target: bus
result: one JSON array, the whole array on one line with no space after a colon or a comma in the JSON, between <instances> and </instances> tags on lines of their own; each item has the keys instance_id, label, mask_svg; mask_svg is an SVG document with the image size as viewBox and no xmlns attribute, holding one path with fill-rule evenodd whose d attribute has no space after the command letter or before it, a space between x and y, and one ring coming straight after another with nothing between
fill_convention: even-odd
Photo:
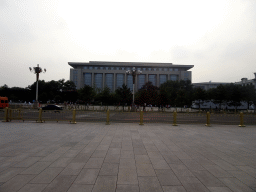
<instances>
[{"instance_id":1,"label":"bus","mask_svg":"<svg viewBox=\"0 0 256 192\"><path fill-rule=\"evenodd\" d=\"M0 109L5 109L3 108L9 107L9 105L8 98L6 97L1 97L0 95Z\"/></svg>"}]
</instances>

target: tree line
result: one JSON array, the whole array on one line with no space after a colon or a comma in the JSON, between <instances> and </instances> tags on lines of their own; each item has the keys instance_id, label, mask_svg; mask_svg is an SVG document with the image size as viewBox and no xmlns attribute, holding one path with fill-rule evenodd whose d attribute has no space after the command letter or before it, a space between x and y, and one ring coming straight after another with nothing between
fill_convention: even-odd
<instances>
[{"instance_id":1,"label":"tree line","mask_svg":"<svg viewBox=\"0 0 256 192\"><path fill-rule=\"evenodd\" d=\"M185 106L190 107L195 100L200 107L204 101L211 101L220 106L224 104L237 107L240 106L242 101L246 101L249 105L254 104L256 107L256 91L254 85L248 85L244 86L233 84L220 85L216 88L209 89L207 91L199 87L193 87L190 81L168 81L164 83L159 87L155 86L150 82L148 82L141 87L135 94L135 104L138 105L150 104L154 106L164 106L181 107ZM46 83L43 79L39 81L39 101L42 103L49 101L56 103L70 102L83 104L110 105L131 105L132 101L132 91L125 85L118 88L113 92L107 87L99 89L86 85L82 88L77 90L74 82L62 79L58 81L53 80ZM0 87L0 96L6 96L14 102L31 102L35 99L36 87L36 81L33 84L25 88L14 87L10 88L6 85Z\"/></svg>"},{"instance_id":2,"label":"tree line","mask_svg":"<svg viewBox=\"0 0 256 192\"><path fill-rule=\"evenodd\" d=\"M197 98L197 103L199 106L199 108L204 101L213 101L218 107L220 110L222 105L226 105L235 107L235 109L243 104L240 102L247 102L247 109L249 109L249 106L252 105L256 106L256 90L253 84L243 86L241 85L234 84L230 83L232 84L219 85L217 88L213 88L206 91L200 88L196 88L194 93L196 100Z\"/></svg>"},{"instance_id":3,"label":"tree line","mask_svg":"<svg viewBox=\"0 0 256 192\"><path fill-rule=\"evenodd\" d=\"M77 99L77 91L74 82L69 80L65 81L65 79L61 79L57 81L51 80L53 81L46 82L43 80L39 80L38 83L38 98L41 103L45 103L48 101L56 102L60 103L66 101L70 101L75 102ZM0 87L0 95L8 97L9 101L16 102L31 102L31 103L35 100L36 96L36 82L33 83L25 88L15 87L9 87L6 84Z\"/></svg>"}]
</instances>

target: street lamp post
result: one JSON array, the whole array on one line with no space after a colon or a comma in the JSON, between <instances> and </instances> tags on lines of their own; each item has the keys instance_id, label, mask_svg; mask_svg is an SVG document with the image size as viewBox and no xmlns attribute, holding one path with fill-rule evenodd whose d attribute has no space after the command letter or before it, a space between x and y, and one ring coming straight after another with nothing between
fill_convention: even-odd
<instances>
[{"instance_id":1,"label":"street lamp post","mask_svg":"<svg viewBox=\"0 0 256 192\"><path fill-rule=\"evenodd\" d=\"M38 108L38 103L39 105L38 98L38 87L39 73L43 72L44 74L46 71L46 69L42 70L42 68L38 66L40 65L38 64L37 63L37 67L32 67L34 68L29 67L30 71L35 73L36 75L36 100L34 104L34 108Z\"/></svg>"},{"instance_id":2,"label":"street lamp post","mask_svg":"<svg viewBox=\"0 0 256 192\"><path fill-rule=\"evenodd\" d=\"M137 75L142 73L142 71L138 70L137 71L135 67L132 68L134 69L126 71L126 74L129 74L133 76L133 98L132 107L132 111L135 111L134 94L135 88L135 79Z\"/></svg>"}]
</instances>

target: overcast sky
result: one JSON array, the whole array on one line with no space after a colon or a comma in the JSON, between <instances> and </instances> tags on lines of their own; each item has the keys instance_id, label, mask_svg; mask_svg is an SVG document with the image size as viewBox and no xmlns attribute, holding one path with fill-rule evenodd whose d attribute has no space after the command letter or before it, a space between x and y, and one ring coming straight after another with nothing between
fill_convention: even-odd
<instances>
[{"instance_id":1,"label":"overcast sky","mask_svg":"<svg viewBox=\"0 0 256 192\"><path fill-rule=\"evenodd\" d=\"M36 76L29 71L29 67L34 67L38 64L48 71L44 74L40 74L40 79L46 81L64 79L68 80L70 76L70 68L68 62L108 61L151 62L169 62L174 64L195 65L192 69L192 82L235 82L244 77L252 79L256 70L256 0L159 0L155 1L145 0L131 0L127 1L119 0L71 0L0 0L0 86L6 84L10 87L26 87L35 81Z\"/></svg>"}]
</instances>

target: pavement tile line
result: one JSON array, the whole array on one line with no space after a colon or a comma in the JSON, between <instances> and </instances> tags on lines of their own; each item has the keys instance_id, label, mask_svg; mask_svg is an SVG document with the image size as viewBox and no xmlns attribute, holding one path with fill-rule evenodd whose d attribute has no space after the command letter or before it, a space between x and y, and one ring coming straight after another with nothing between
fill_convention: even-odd
<instances>
[{"instance_id":1,"label":"pavement tile line","mask_svg":"<svg viewBox=\"0 0 256 192\"><path fill-rule=\"evenodd\" d=\"M115 123L110 126L99 123L82 123L76 126L65 124L48 123L44 124L26 123L0 123L0 149L0 176L7 178L1 181L0 190L9 191L23 190L36 186L31 183L38 184L38 188L45 187L44 191L56 190L70 191L83 188L77 184L80 174L85 171L93 169L99 169L95 176L95 180L88 184L87 189L97 191L104 188L107 192L115 187L119 189L131 189L143 191L157 190L162 191L171 189L188 190L214 190L218 188L224 190L237 188L244 191L251 191L255 188L253 184L256 171L256 160L255 142L256 131L255 126L240 128L235 125L221 125L208 128L203 125L182 125L175 127L164 124L149 124L142 126L135 124ZM73 162L74 163L82 163L75 175L64 175L60 174ZM14 165L25 166L18 169L26 169L19 173L12 175L8 178L4 175L6 169L1 170L2 166L15 169ZM71 158L70 162L59 168L50 167L61 158ZM24 160L30 157L37 162L30 164L24 164ZM111 170L110 164L116 164L117 171ZM103 172L106 165L109 169L106 176ZM52 175L44 181L39 180L52 173ZM12 181L20 181L20 185L12 185ZM39 186L39 182L47 182L47 186L43 185ZM2 164L2 162L12 162L16 164ZM129 181L128 175L135 175ZM65 185L57 184L67 181ZM132 153L125 153L132 149ZM71 157L64 157L70 153ZM79 153L73 153L76 149ZM103 175L99 174L102 170Z\"/></svg>"},{"instance_id":2,"label":"pavement tile line","mask_svg":"<svg viewBox=\"0 0 256 192\"><path fill-rule=\"evenodd\" d=\"M219 182L223 183L218 179L218 178L217 178ZM202 183L202 184L206 187L208 186L204 185L204 183ZM200 178L197 179L202 180ZM213 176L210 172L208 173L211 174ZM185 166L187 166L186 164ZM187 168L189 168L188 166ZM210 159L209 158L209 160L210 160ZM174 172L174 174L175 174L175 173ZM176 176L177 176L177 175L176 174ZM195 175L195 177L196 177L196 176Z\"/></svg>"}]
</instances>

